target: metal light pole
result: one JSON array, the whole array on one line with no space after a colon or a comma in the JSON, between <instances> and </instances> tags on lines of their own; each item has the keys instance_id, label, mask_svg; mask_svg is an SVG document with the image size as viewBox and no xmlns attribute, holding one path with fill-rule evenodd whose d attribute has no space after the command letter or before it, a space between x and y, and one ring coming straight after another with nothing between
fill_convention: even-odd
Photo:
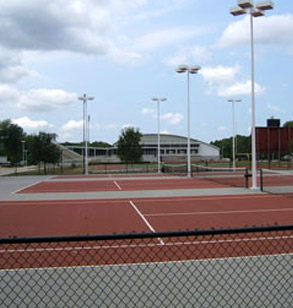
<instances>
[{"instance_id":1,"label":"metal light pole","mask_svg":"<svg viewBox=\"0 0 293 308\"><path fill-rule=\"evenodd\" d=\"M83 172L86 176L88 173L88 130L88 125L87 106L87 102L88 100L92 100L95 98L93 97L87 97L86 94L83 94L83 96L77 98L82 101L83 101L83 142L84 146L83 157Z\"/></svg>"},{"instance_id":2,"label":"metal light pole","mask_svg":"<svg viewBox=\"0 0 293 308\"><path fill-rule=\"evenodd\" d=\"M233 168L235 171L236 167L236 158L235 141L235 135L236 131L235 124L235 108L234 103L237 102L241 102L241 99L228 99L228 102L232 102L232 121L233 131L232 144L232 148L233 164Z\"/></svg>"},{"instance_id":3,"label":"metal light pole","mask_svg":"<svg viewBox=\"0 0 293 308\"><path fill-rule=\"evenodd\" d=\"M23 166L25 166L25 140L23 140L21 141L22 145L22 156Z\"/></svg>"},{"instance_id":4,"label":"metal light pole","mask_svg":"<svg viewBox=\"0 0 293 308\"><path fill-rule=\"evenodd\" d=\"M250 14L250 38L251 60L251 86L252 108L252 122L251 126L252 142L252 184L251 189L258 189L257 184L257 176L256 153L256 145L255 122L255 95L254 72L254 40L253 17L257 17L264 16L264 11L267 10L273 9L274 6L272 1L266 1L258 2L254 5L252 0L238 0L238 6L230 8L230 13L235 16L246 14Z\"/></svg>"},{"instance_id":5,"label":"metal light pole","mask_svg":"<svg viewBox=\"0 0 293 308\"><path fill-rule=\"evenodd\" d=\"M186 65L181 65L177 68L176 72L179 73L186 73L187 75L187 177L191 177L191 155L190 136L190 80L189 75L192 74L197 74L201 68L200 66L192 66L190 67Z\"/></svg>"},{"instance_id":6,"label":"metal light pole","mask_svg":"<svg viewBox=\"0 0 293 308\"><path fill-rule=\"evenodd\" d=\"M168 99L160 97L159 97L156 97L152 98L152 100L157 102L157 109L158 127L158 138L157 153L158 169L158 173L161 173L161 161L160 156L161 158L160 145L160 102L166 101Z\"/></svg>"}]
</instances>

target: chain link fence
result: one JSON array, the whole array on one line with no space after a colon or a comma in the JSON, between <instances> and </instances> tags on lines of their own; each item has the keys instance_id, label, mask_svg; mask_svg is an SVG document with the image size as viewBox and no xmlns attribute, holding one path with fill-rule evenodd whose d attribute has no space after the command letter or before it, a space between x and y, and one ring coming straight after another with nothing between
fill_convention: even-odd
<instances>
[{"instance_id":1,"label":"chain link fence","mask_svg":"<svg viewBox=\"0 0 293 308\"><path fill-rule=\"evenodd\" d=\"M293 226L274 226L223 230L188 231L181 232L130 234L44 238L21 238L0 239L0 307L157 307L268 307L292 307L293 299Z\"/></svg>"}]
</instances>

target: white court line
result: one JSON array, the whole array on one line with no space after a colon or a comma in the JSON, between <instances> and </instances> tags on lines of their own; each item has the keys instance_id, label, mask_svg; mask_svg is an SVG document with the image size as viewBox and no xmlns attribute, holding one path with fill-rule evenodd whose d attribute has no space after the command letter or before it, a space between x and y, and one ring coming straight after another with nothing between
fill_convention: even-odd
<instances>
[{"instance_id":1,"label":"white court line","mask_svg":"<svg viewBox=\"0 0 293 308\"><path fill-rule=\"evenodd\" d=\"M9 253L35 252L68 251L76 251L91 250L114 249L123 248L121 249L134 248L157 247L159 244L153 244L149 243L147 244L115 245L93 246L77 246L69 247L41 248L15 249L9 249L5 250L5 249L0 250L0 254ZM228 239L210 240L197 241L199 240L192 241L180 242L181 241L174 242L160 243L161 245L173 247L174 246L181 246L214 244L237 243L245 242L268 241L276 241L288 239L293 239L293 236L289 235L287 236L264 237L244 238Z\"/></svg>"},{"instance_id":2,"label":"white court line","mask_svg":"<svg viewBox=\"0 0 293 308\"><path fill-rule=\"evenodd\" d=\"M152 230L150 231L154 233L156 232L155 230L147 220L144 216L135 205L132 201L129 201L129 202L134 209L142 219L150 230ZM160 238L159 237L159 242L163 245L165 244L163 240Z\"/></svg>"},{"instance_id":3,"label":"white court line","mask_svg":"<svg viewBox=\"0 0 293 308\"><path fill-rule=\"evenodd\" d=\"M115 181L113 181L116 186L119 190L123 190L122 189L119 184Z\"/></svg>"},{"instance_id":4,"label":"white court line","mask_svg":"<svg viewBox=\"0 0 293 308\"><path fill-rule=\"evenodd\" d=\"M203 212L192 212L180 213L182 212L176 213L160 213L148 214L144 214L144 216L152 217L169 216L178 216L201 215L207 215L224 214L228 214L247 213L260 213L279 212L286 212L293 211L293 208L285 208L281 209L269 209L249 210L243 210L227 211L223 211Z\"/></svg>"}]
</instances>

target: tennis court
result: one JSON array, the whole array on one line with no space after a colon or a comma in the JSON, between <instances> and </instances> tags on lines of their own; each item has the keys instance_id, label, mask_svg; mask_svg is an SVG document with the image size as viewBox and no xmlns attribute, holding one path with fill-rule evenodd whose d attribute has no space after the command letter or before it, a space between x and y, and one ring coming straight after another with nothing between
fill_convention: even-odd
<instances>
[{"instance_id":1,"label":"tennis court","mask_svg":"<svg viewBox=\"0 0 293 308\"><path fill-rule=\"evenodd\" d=\"M281 170L265 169L261 169L260 172L260 184L261 190L267 193L269 193L277 195L277 194L282 195L288 197L293 197L293 170Z\"/></svg>"},{"instance_id":2,"label":"tennis court","mask_svg":"<svg viewBox=\"0 0 293 308\"><path fill-rule=\"evenodd\" d=\"M253 191L226 183L240 178L236 175L208 173L209 180L204 173L192 179L178 176L135 175L95 177L57 177L38 179L22 179L7 192L1 194L0 209L0 230L1 246L0 279L4 284L0 302L5 307L17 307L23 302L29 303L30 307L44 307L52 303L63 308L70 303L77 307L93 306L106 307L113 306L130 307L149 303L158 304L162 307L172 307L174 300L191 301L184 306L196 307L200 300L202 306L210 302L226 306L246 302L247 296L255 296L255 304L261 306L271 298L270 302L291 303L291 287L283 283L292 279L292 264L293 242L292 228L282 229L282 225L293 225L293 210L292 199L283 194L275 195ZM227 290L227 285L241 291L241 295ZM280 288L284 290L282 300L276 299ZM258 230L252 226L273 226L271 231L262 227ZM200 231L177 231L196 229ZM259 278L255 281L255 272ZM170 300L171 293L174 299Z\"/></svg>"},{"instance_id":3,"label":"tennis court","mask_svg":"<svg viewBox=\"0 0 293 308\"><path fill-rule=\"evenodd\" d=\"M168 231L181 230L238 227L293 223L293 209L292 200L285 195L274 195L251 190L244 188L244 175L237 170L237 174L215 173L201 174L193 178L189 178L177 176L128 175L124 177L119 175L104 178L98 177L57 177L45 178L40 181L33 181L27 185L21 179L19 188L10 192L10 196L13 200L8 199L0 201L0 237L51 236L97 234L106 234L128 232ZM233 183L228 186L227 181L236 181L242 179L242 188L233 188Z\"/></svg>"}]
</instances>

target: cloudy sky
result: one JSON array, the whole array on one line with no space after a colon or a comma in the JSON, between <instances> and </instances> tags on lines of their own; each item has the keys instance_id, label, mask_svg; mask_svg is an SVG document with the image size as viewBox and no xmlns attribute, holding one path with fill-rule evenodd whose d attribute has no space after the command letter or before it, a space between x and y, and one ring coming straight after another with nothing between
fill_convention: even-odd
<instances>
[{"instance_id":1,"label":"cloudy sky","mask_svg":"<svg viewBox=\"0 0 293 308\"><path fill-rule=\"evenodd\" d=\"M142 133L157 133L157 106L151 97L166 97L166 101L161 103L161 132L182 135L186 135L187 130L186 75L175 73L179 64L200 65L202 69L199 74L190 76L191 128L192 137L208 142L230 136L232 132L232 120L231 103L226 102L228 98L239 98L243 101L236 105L237 132L248 136L251 122L249 24L248 16L235 17L229 14L229 8L237 4L235 0L52 0L0 0L0 120L11 119L29 133L47 132L58 133L58 141L82 141L82 102L77 99L84 93L96 99L87 103L90 116L90 139L112 143L116 141L123 127L130 125L139 128ZM293 0L274 0L275 8L263 17L254 19L255 33L255 78L256 100L256 125L266 126L266 119L271 117L280 118L282 123L293 118L292 96L293 86Z\"/></svg>"}]
</instances>

